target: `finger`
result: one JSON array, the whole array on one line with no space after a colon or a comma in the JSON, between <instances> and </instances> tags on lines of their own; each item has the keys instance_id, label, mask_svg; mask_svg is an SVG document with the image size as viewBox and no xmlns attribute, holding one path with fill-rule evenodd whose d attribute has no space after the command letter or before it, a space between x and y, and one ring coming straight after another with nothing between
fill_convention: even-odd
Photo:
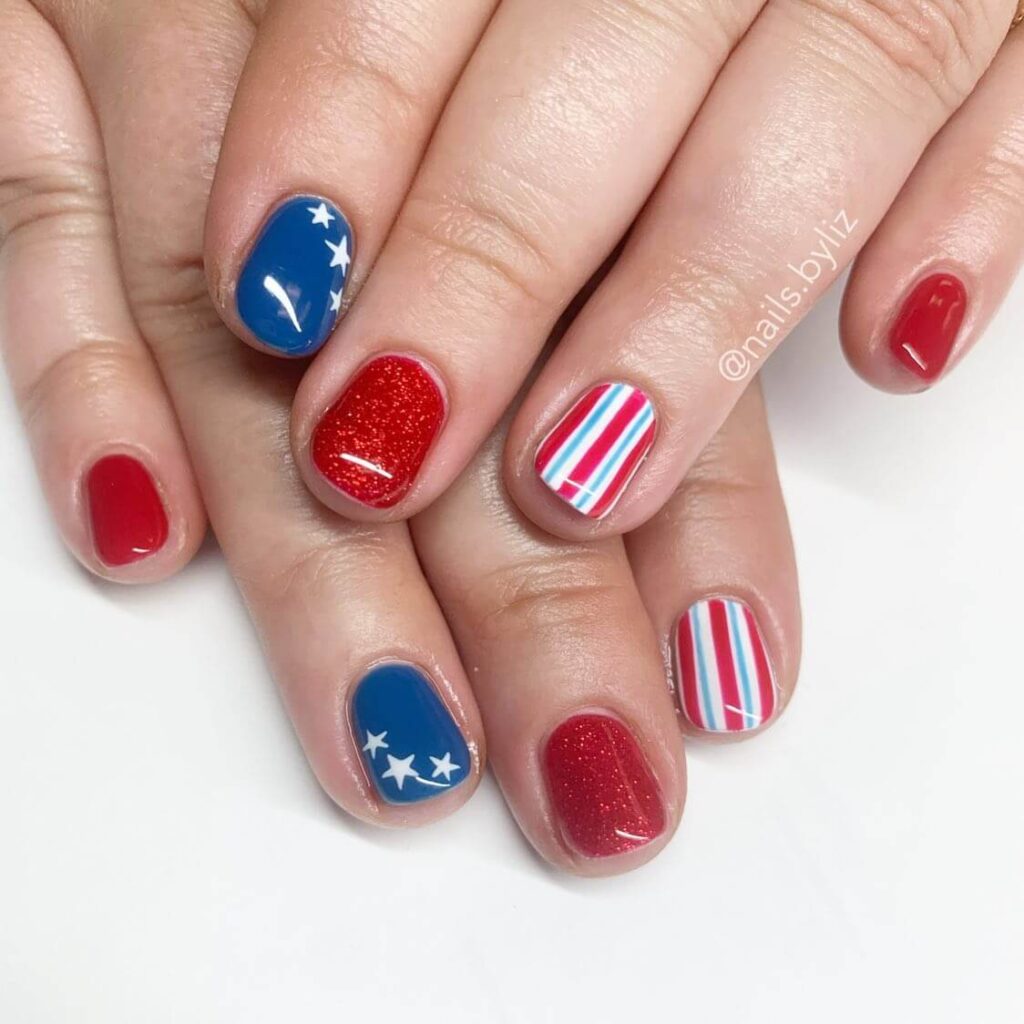
<instances>
[{"instance_id":1,"label":"finger","mask_svg":"<svg viewBox=\"0 0 1024 1024\"><path fill-rule=\"evenodd\" d=\"M720 65L759 7L760 0L733 3L651 2L508 0L499 9L452 96L405 203L357 306L314 364L298 393L293 434L295 450L307 483L324 502L344 514L363 519L405 517L428 505L455 478L511 400L560 314L621 237L662 172L683 127L696 110Z\"/></svg>"},{"instance_id":2,"label":"finger","mask_svg":"<svg viewBox=\"0 0 1024 1024\"><path fill-rule=\"evenodd\" d=\"M498 0L279 0L268 5L235 97L211 198L206 246L211 288L226 321L240 338L283 356L309 355L325 341L338 319L351 270L354 283L371 266L414 171L443 102ZM360 264L352 269L358 232Z\"/></svg>"},{"instance_id":3,"label":"finger","mask_svg":"<svg viewBox=\"0 0 1024 1024\"><path fill-rule=\"evenodd\" d=\"M759 387L755 383L744 394L717 435L695 463L680 489L654 518L627 538L627 548L638 586L656 630L671 660L681 719L687 731L715 738L748 736L775 720L790 699L796 682L800 651L800 613L794 553Z\"/></svg>"},{"instance_id":4,"label":"finger","mask_svg":"<svg viewBox=\"0 0 1024 1024\"><path fill-rule=\"evenodd\" d=\"M625 871L650 859L666 844L678 822L685 796L684 757L656 643L619 540L573 546L536 533L510 508L497 476L502 440L499 432L442 499L411 522L418 551L435 593L441 600L466 663L473 666L474 689L486 724L492 765L511 808L526 836L542 856L557 866L588 876Z\"/></svg>"},{"instance_id":5,"label":"finger","mask_svg":"<svg viewBox=\"0 0 1024 1024\"><path fill-rule=\"evenodd\" d=\"M664 504L738 399L745 382L839 273L887 208L933 134L974 86L1009 24L1013 0L917 5L861 0L771 0L726 65L614 269L573 325L524 402L510 433L506 478L516 503L540 526L565 537L592 537L634 529ZM619 385L607 396L596 388Z\"/></svg>"},{"instance_id":6,"label":"finger","mask_svg":"<svg viewBox=\"0 0 1024 1024\"><path fill-rule=\"evenodd\" d=\"M875 386L894 392L916 392L934 383L968 352L984 331L1017 274L1024 246L1024 113L1020 83L1024 78L1024 32L1013 30L974 92L931 144L898 198L855 263L844 298L842 329L845 351L855 369Z\"/></svg>"},{"instance_id":7,"label":"finger","mask_svg":"<svg viewBox=\"0 0 1024 1024\"><path fill-rule=\"evenodd\" d=\"M204 536L205 517L176 419L156 368L133 323L121 286L102 149L91 113L67 53L51 26L30 5L12 1L0 8L0 335L9 374L53 517L68 547L91 572L119 582L149 582L168 577L188 562Z\"/></svg>"},{"instance_id":8,"label":"finger","mask_svg":"<svg viewBox=\"0 0 1024 1024\"><path fill-rule=\"evenodd\" d=\"M252 31L236 10L231 18L212 18L204 6L167 8L142 3L126 21L122 43L112 56L99 33L76 37L77 54L100 120L111 165L126 284L137 320L158 358L186 434L216 534L253 617L302 745L321 784L343 808L365 821L389 825L416 825L451 812L469 797L483 768L483 738L475 705L445 623L427 587L403 527L357 528L328 513L304 490L288 454L288 421L297 368L232 343L209 299L201 263L203 215L214 155L203 141L220 135L233 81L243 62ZM447 753L461 770L443 783L429 778L429 756ZM175 138L184 157L179 161L158 158L165 138ZM163 125L161 137L140 136L135 127L143 122ZM377 717L383 705L396 716L383 726ZM389 755L400 762L391 775Z\"/></svg>"}]
</instances>

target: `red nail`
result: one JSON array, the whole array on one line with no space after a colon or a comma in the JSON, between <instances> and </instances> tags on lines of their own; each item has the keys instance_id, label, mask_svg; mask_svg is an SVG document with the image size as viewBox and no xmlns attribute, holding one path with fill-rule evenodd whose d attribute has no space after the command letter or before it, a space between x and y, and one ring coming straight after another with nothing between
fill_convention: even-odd
<instances>
[{"instance_id":1,"label":"red nail","mask_svg":"<svg viewBox=\"0 0 1024 1024\"><path fill-rule=\"evenodd\" d=\"M580 853L589 857L602 857L624 853L649 843L665 830L665 814L657 783L638 744L628 729L615 719L601 714L580 714L559 725L549 739L543 754L543 763L552 804L561 822L566 839Z\"/></svg>"},{"instance_id":2,"label":"red nail","mask_svg":"<svg viewBox=\"0 0 1024 1024\"><path fill-rule=\"evenodd\" d=\"M905 300L890 335L890 349L899 362L917 376L929 382L934 381L945 368L966 312L967 294L964 284L952 274L940 273L928 277L917 284Z\"/></svg>"},{"instance_id":3,"label":"red nail","mask_svg":"<svg viewBox=\"0 0 1024 1024\"><path fill-rule=\"evenodd\" d=\"M111 455L98 460L87 473L86 490L93 543L98 557L107 566L119 566L136 562L159 550L168 538L168 521L164 507L150 474L138 460L126 455Z\"/></svg>"},{"instance_id":4,"label":"red nail","mask_svg":"<svg viewBox=\"0 0 1024 1024\"><path fill-rule=\"evenodd\" d=\"M311 448L312 460L321 474L342 492L357 501L374 508L388 508L398 503L408 492L445 418L445 399L435 379L418 360L390 354L373 360L358 372L336 403L326 412L313 433Z\"/></svg>"}]
</instances>

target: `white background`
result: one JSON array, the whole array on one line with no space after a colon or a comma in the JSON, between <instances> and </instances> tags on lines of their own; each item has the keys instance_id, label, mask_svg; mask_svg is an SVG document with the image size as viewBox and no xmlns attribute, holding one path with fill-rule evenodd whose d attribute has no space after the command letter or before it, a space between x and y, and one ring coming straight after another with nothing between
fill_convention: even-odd
<instances>
[{"instance_id":1,"label":"white background","mask_svg":"<svg viewBox=\"0 0 1024 1024\"><path fill-rule=\"evenodd\" d=\"M381 834L350 823L322 796L304 763L229 577L212 543L179 579L157 588L123 590L89 579L62 550L47 519L7 390L0 392L0 754L0 1017L11 1024L161 1024L165 1022L420 1021L459 1024L674 1020L727 1022L1018 1022L1024 1018L1022 915L1024 900L1022 601L1024 495L1024 286L1019 286L982 345L940 388L916 399L875 394L845 367L836 343L836 289L810 316L767 370L769 398L800 560L806 631L801 688L784 721L757 742L711 750L692 743L689 807L676 841L651 865L618 880L582 881L555 875L529 852L490 780L454 819L415 834Z\"/></svg>"}]
</instances>

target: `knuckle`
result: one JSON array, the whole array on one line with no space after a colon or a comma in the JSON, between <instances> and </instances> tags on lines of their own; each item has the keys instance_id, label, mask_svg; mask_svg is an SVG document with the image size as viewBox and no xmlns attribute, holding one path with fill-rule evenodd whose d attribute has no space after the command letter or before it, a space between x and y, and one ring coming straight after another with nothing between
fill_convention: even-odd
<instances>
[{"instance_id":1,"label":"knuckle","mask_svg":"<svg viewBox=\"0 0 1024 1024\"><path fill-rule=\"evenodd\" d=\"M170 351L180 348L191 339L203 339L224 326L210 296L202 260L199 256L151 255L135 264L131 278L127 283L128 298L139 327L156 354L162 357Z\"/></svg>"},{"instance_id":2,"label":"knuckle","mask_svg":"<svg viewBox=\"0 0 1024 1024\"><path fill-rule=\"evenodd\" d=\"M502 195L485 196L482 191L477 195L449 193L441 197L419 195L408 198L399 227L417 246L426 250L425 262L437 285L455 294L479 297L507 312L522 313L548 309L556 299L554 286L562 274L540 241L541 229L529 223L531 215Z\"/></svg>"},{"instance_id":3,"label":"knuckle","mask_svg":"<svg viewBox=\"0 0 1024 1024\"><path fill-rule=\"evenodd\" d=\"M343 595L347 606L358 600L364 589L351 586L354 579L366 578L369 567L387 565L387 571L394 576L399 570L388 557L388 544L383 534L369 526L359 525L346 532L343 544L337 536L324 531L303 544L286 551L268 551L244 545L249 554L233 561L232 572L249 599L272 607L286 604L290 608L313 606L322 608L327 600L338 603ZM368 591L368 597L371 601L374 595Z\"/></svg>"},{"instance_id":4,"label":"knuckle","mask_svg":"<svg viewBox=\"0 0 1024 1024\"><path fill-rule=\"evenodd\" d=\"M85 338L47 364L18 390L16 397L23 411L26 424L30 426L41 414L70 402L107 403L112 392L137 392L140 374L149 372L141 352L136 346L105 338Z\"/></svg>"},{"instance_id":5,"label":"knuckle","mask_svg":"<svg viewBox=\"0 0 1024 1024\"><path fill-rule=\"evenodd\" d=\"M315 95L338 95L340 84L347 110L359 110L376 123L387 125L393 129L410 128L424 121L431 104L431 76L420 69L419 44L390 19L366 15L358 34L349 31L342 25L337 32L325 34L316 46L303 57L303 76L322 83L322 90L312 90Z\"/></svg>"},{"instance_id":6,"label":"knuckle","mask_svg":"<svg viewBox=\"0 0 1024 1024\"><path fill-rule=\"evenodd\" d=\"M643 330L638 332L629 351L622 353L623 367L642 374L657 373L661 360L678 358L677 349L666 349L660 339L666 336L685 337L688 351L692 352L696 365L718 368L724 339L731 339L727 344L739 348L760 316L754 290L746 283L745 268L755 265L756 256L744 252L747 241L741 240L737 245L722 248L719 241L705 248L675 249L662 255L663 262L652 285ZM678 390L674 397L685 407L694 397L693 389L702 385L696 380L677 380L669 387Z\"/></svg>"},{"instance_id":7,"label":"knuckle","mask_svg":"<svg viewBox=\"0 0 1024 1024\"><path fill-rule=\"evenodd\" d=\"M734 3L710 3L706 0L589 0L598 15L617 28L622 27L630 37L639 39L649 54L652 48L676 59L680 44L685 44L688 50L696 50L717 61L729 50L742 33L747 21L743 5Z\"/></svg>"},{"instance_id":8,"label":"knuckle","mask_svg":"<svg viewBox=\"0 0 1024 1024\"><path fill-rule=\"evenodd\" d=\"M0 246L5 245L18 235L28 235L37 231L67 239L105 237L113 233L109 212L109 197L101 168L87 161L77 161L63 156L39 157L23 163L11 163L0 167Z\"/></svg>"},{"instance_id":9,"label":"knuckle","mask_svg":"<svg viewBox=\"0 0 1024 1024\"><path fill-rule=\"evenodd\" d=\"M864 59L852 65L876 87L878 70L886 76L885 91L889 93L892 80L914 100L937 100L946 112L955 109L968 94L991 55L985 44L992 31L985 0L845 0L793 0L813 20L817 38L831 48L837 44L841 53L853 46Z\"/></svg>"},{"instance_id":10,"label":"knuckle","mask_svg":"<svg viewBox=\"0 0 1024 1024\"><path fill-rule=\"evenodd\" d=\"M629 588L621 581L621 571L608 555L592 549L584 549L555 557L549 554L530 557L499 567L475 581L466 597L466 607L471 610L479 633L485 639L498 639L506 643L510 637L578 634L618 619L618 611L629 600Z\"/></svg>"}]
</instances>

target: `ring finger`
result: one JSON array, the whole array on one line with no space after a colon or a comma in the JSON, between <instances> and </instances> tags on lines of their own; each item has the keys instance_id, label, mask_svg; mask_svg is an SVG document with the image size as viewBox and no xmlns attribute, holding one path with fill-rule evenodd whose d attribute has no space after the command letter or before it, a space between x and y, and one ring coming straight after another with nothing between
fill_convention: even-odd
<instances>
[{"instance_id":1,"label":"ring finger","mask_svg":"<svg viewBox=\"0 0 1024 1024\"><path fill-rule=\"evenodd\" d=\"M454 479L508 405L564 308L617 243L655 183L720 66L760 6L761 0L730 2L578 0L504 0L487 30L445 109L392 232L357 303L306 376L296 400L293 446L307 485L330 507L356 518L407 517L427 505Z\"/></svg>"},{"instance_id":2,"label":"ring finger","mask_svg":"<svg viewBox=\"0 0 1024 1024\"><path fill-rule=\"evenodd\" d=\"M906 4L897 0L771 0L726 65L615 267L577 319L528 395L510 432L505 478L517 503L538 525L561 536L579 538L632 530L663 505L737 400L750 376L848 262L883 215L931 138L971 90L990 61L1010 22L1014 0Z\"/></svg>"}]
</instances>

